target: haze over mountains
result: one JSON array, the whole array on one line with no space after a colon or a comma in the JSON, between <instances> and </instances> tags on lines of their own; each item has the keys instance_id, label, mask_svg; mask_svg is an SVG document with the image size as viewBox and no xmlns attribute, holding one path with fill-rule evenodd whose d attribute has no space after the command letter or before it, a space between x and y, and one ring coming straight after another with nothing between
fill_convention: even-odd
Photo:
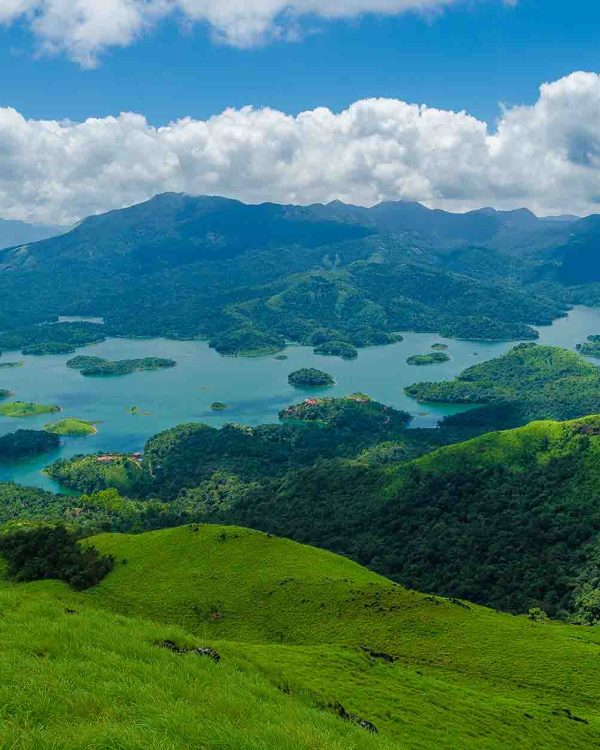
<instances>
[{"instance_id":1,"label":"haze over mountains","mask_svg":"<svg viewBox=\"0 0 600 750\"><path fill-rule=\"evenodd\" d=\"M20 221L0 219L0 249L6 248L11 246L34 242L52 237L66 230L66 227L62 227L55 225L46 225L30 224Z\"/></svg>"}]
</instances>

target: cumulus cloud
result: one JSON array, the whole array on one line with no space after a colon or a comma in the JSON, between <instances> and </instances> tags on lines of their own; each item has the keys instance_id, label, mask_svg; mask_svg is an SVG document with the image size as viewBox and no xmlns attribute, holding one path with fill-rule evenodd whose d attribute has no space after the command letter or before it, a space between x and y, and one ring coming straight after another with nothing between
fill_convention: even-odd
<instances>
[{"instance_id":1,"label":"cumulus cloud","mask_svg":"<svg viewBox=\"0 0 600 750\"><path fill-rule=\"evenodd\" d=\"M578 72L552 83L543 84L536 104L506 109L495 131L467 113L446 111L392 99L360 100L338 114L322 107L293 116L271 109L230 109L207 120L182 119L160 128L152 127L142 115L130 113L78 123L28 120L12 108L0 109L0 216L32 221L71 222L87 215L136 203L164 191L225 195L249 202L273 201L305 204L339 199L368 206L382 200L415 200L450 210L465 210L486 205L509 208L525 205L540 213L590 213L600 210L600 74Z\"/></svg>"},{"instance_id":2,"label":"cumulus cloud","mask_svg":"<svg viewBox=\"0 0 600 750\"><path fill-rule=\"evenodd\" d=\"M0 24L19 20L29 24L45 50L52 52L64 52L84 66L90 67L96 64L99 54L107 47L129 45L142 33L157 22L168 17L180 18L187 22L208 24L219 41L239 47L249 47L266 42L274 38L289 38L296 36L302 20L308 17L327 20L356 18L366 14L394 16L407 12L436 13L449 6L464 3L466 0L0 0ZM517 0L492 0L512 5Z\"/></svg>"}]
</instances>

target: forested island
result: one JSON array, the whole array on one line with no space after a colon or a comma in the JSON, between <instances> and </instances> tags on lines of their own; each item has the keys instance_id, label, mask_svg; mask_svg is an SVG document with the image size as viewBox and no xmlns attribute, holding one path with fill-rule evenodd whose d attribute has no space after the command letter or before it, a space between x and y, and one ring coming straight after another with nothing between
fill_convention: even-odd
<instances>
[{"instance_id":1,"label":"forested island","mask_svg":"<svg viewBox=\"0 0 600 750\"><path fill-rule=\"evenodd\" d=\"M13 361L15 362L9 361L11 362L0 362L0 369L12 369L16 368L21 367L25 364L21 361Z\"/></svg>"},{"instance_id":2,"label":"forested island","mask_svg":"<svg viewBox=\"0 0 600 750\"><path fill-rule=\"evenodd\" d=\"M577 344L576 348L580 353L584 355L596 358L600 358L600 335L590 335L585 343L581 344Z\"/></svg>"},{"instance_id":3,"label":"forested island","mask_svg":"<svg viewBox=\"0 0 600 750\"><path fill-rule=\"evenodd\" d=\"M285 348L286 342L283 336L265 332L254 326L247 325L223 333L210 339L209 346L215 349L219 354L235 356L259 356L278 353Z\"/></svg>"},{"instance_id":4,"label":"forested island","mask_svg":"<svg viewBox=\"0 0 600 750\"><path fill-rule=\"evenodd\" d=\"M423 366L441 363L450 361L450 357L444 352L440 351L436 351L431 353L418 355L413 355L407 358L406 362L410 365L419 366Z\"/></svg>"},{"instance_id":5,"label":"forested island","mask_svg":"<svg viewBox=\"0 0 600 750\"><path fill-rule=\"evenodd\" d=\"M326 356L335 356L349 360L354 359L358 357L358 351L352 344L342 341L335 340L331 341L327 341L314 347L314 353Z\"/></svg>"},{"instance_id":6,"label":"forested island","mask_svg":"<svg viewBox=\"0 0 600 750\"><path fill-rule=\"evenodd\" d=\"M211 404L211 409L214 411L223 411L227 409L227 404L223 402L217 401L216 401Z\"/></svg>"},{"instance_id":7,"label":"forested island","mask_svg":"<svg viewBox=\"0 0 600 750\"><path fill-rule=\"evenodd\" d=\"M140 371L153 371L175 367L177 363L172 359L153 357L148 357L140 359L128 359L112 361L99 357L81 355L67 361L67 367L79 370L83 376L117 376L129 374Z\"/></svg>"},{"instance_id":8,"label":"forested island","mask_svg":"<svg viewBox=\"0 0 600 750\"><path fill-rule=\"evenodd\" d=\"M0 437L0 461L12 461L31 457L54 450L60 446L60 438L56 435L51 435L44 431L30 430L18 430Z\"/></svg>"},{"instance_id":9,"label":"forested island","mask_svg":"<svg viewBox=\"0 0 600 750\"><path fill-rule=\"evenodd\" d=\"M316 368L302 368L289 374L288 379L289 384L301 388L315 388L333 385L335 381L332 375Z\"/></svg>"},{"instance_id":10,"label":"forested island","mask_svg":"<svg viewBox=\"0 0 600 750\"><path fill-rule=\"evenodd\" d=\"M8 328L0 333L0 350L21 350L23 354L36 355L72 353L77 348L105 340L105 327L97 323L80 322L57 323L59 322Z\"/></svg>"}]
</instances>

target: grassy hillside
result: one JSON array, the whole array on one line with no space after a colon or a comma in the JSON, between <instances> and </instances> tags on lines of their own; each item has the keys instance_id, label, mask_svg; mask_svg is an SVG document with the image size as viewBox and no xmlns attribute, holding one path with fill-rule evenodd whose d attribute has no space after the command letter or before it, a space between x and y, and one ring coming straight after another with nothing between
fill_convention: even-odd
<instances>
[{"instance_id":1,"label":"grassy hillside","mask_svg":"<svg viewBox=\"0 0 600 750\"><path fill-rule=\"evenodd\" d=\"M202 525L140 535L100 535L89 542L117 557L116 567L100 585L86 593L75 593L55 581L19 585L0 580L0 746L76 750L83 747L133 749L284 750L423 748L588 748L600 743L600 678L596 667L600 629L544 623L497 613L477 606L410 592L341 557L247 529ZM207 657L158 647L168 639L179 649L213 647L222 658L217 664ZM378 731L378 737L358 726L348 715L370 722Z\"/></svg>"},{"instance_id":2,"label":"grassy hillside","mask_svg":"<svg viewBox=\"0 0 600 750\"><path fill-rule=\"evenodd\" d=\"M341 702L346 710L374 722L382 735L402 747L419 748L457 747L473 748L530 747L587 747L600 740L599 678L595 662L600 639L600 629L535 623L526 618L504 615L473 605L410 592L345 559L332 554L245 529L201 525L139 535L101 535L90 540L100 551L116 555L117 567L97 588L84 595L85 602L128 616L146 617L166 626L183 624L194 642L213 645L223 657L222 664L261 675L295 699L300 695L321 706Z\"/></svg>"},{"instance_id":3,"label":"grassy hillside","mask_svg":"<svg viewBox=\"0 0 600 750\"><path fill-rule=\"evenodd\" d=\"M227 656L217 665L211 659L191 654L177 654L154 645L168 639L185 648L206 645L179 628L118 616L96 608L85 595L75 595L62 585L47 583L13 586L3 583L0 591L0 747L28 750L80 750L84 748L113 748L121 750L187 750L192 747L213 750L292 750L393 748L394 744L382 737L377 738L348 721L342 721L301 694L287 696L255 669L242 668Z\"/></svg>"}]
</instances>

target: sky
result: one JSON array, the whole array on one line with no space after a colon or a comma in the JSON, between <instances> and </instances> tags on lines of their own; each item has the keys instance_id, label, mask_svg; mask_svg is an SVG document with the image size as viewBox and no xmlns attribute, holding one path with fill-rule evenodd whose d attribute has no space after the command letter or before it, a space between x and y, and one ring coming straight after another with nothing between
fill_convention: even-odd
<instances>
[{"instance_id":1,"label":"sky","mask_svg":"<svg viewBox=\"0 0 600 750\"><path fill-rule=\"evenodd\" d=\"M526 205L539 213L600 213L600 3L587 0L515 0L113 0L0 0L0 217L67 224L86 215L138 202L164 190L222 194L252 202L267 200L304 203L340 199L368 205L381 200L415 200L450 210L466 210L484 205L506 208Z\"/></svg>"}]
</instances>

